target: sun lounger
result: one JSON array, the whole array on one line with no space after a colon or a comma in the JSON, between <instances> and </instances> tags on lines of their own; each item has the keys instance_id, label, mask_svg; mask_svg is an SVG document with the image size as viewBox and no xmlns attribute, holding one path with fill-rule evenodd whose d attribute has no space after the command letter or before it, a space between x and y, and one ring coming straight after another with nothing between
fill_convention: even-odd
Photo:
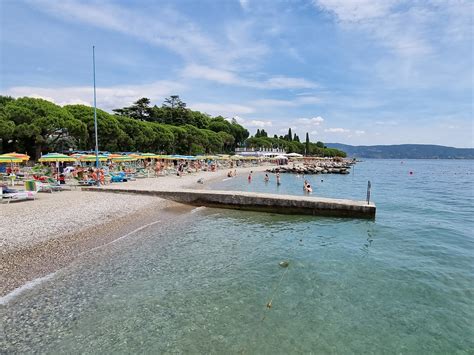
<instances>
[{"instance_id":1,"label":"sun lounger","mask_svg":"<svg viewBox=\"0 0 474 355\"><path fill-rule=\"evenodd\" d=\"M3 185L0 189L0 198L1 202L4 202L9 203L13 201L15 201L34 200L36 196L36 192L28 191L17 191L4 186Z\"/></svg>"}]
</instances>

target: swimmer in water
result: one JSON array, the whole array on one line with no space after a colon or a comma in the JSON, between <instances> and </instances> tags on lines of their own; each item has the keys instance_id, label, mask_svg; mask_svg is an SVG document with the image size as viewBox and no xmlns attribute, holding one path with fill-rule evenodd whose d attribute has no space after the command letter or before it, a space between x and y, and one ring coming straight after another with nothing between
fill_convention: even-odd
<instances>
[{"instance_id":1,"label":"swimmer in water","mask_svg":"<svg viewBox=\"0 0 474 355\"><path fill-rule=\"evenodd\" d=\"M264 178L264 182L266 183L269 182L269 177L267 173L266 173Z\"/></svg>"},{"instance_id":2,"label":"swimmer in water","mask_svg":"<svg viewBox=\"0 0 474 355\"><path fill-rule=\"evenodd\" d=\"M281 185L280 175L278 172L276 175L276 179L277 185Z\"/></svg>"},{"instance_id":3,"label":"swimmer in water","mask_svg":"<svg viewBox=\"0 0 474 355\"><path fill-rule=\"evenodd\" d=\"M250 183L252 179L252 172L251 170L248 176L248 182Z\"/></svg>"}]
</instances>

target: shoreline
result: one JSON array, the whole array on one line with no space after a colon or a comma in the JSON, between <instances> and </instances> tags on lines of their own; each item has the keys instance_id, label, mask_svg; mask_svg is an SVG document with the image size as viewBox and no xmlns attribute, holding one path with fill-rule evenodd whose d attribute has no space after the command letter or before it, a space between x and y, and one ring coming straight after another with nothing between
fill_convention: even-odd
<instances>
[{"instance_id":1,"label":"shoreline","mask_svg":"<svg viewBox=\"0 0 474 355\"><path fill-rule=\"evenodd\" d=\"M171 218L175 215L189 212L196 207L181 204L155 197L126 195L126 194L89 193L85 191L73 190L49 194L41 193L35 201L19 202L1 206L4 225L0 226L1 241L0 269L3 276L0 288L0 297L5 298L31 283L45 277L69 265L84 254L113 242L142 226L163 219ZM118 183L108 187L122 188L126 186L138 189L183 188L204 190L214 182L227 178L228 169L223 169L216 172L200 172L179 177L175 175L140 179L124 183ZM263 171L270 166L262 166L237 168L237 175L246 174L250 171ZM199 178L204 178L204 184L196 183Z\"/></svg>"}]
</instances>

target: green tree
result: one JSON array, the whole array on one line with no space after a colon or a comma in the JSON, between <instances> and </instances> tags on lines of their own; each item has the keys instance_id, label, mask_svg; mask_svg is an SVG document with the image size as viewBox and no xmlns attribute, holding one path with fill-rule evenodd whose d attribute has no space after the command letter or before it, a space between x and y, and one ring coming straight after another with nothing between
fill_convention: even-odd
<instances>
[{"instance_id":1,"label":"green tree","mask_svg":"<svg viewBox=\"0 0 474 355\"><path fill-rule=\"evenodd\" d=\"M164 100L162 107L165 111L167 113L165 117L165 123L170 124L178 125L182 125L186 123L186 104L180 99L179 95L172 95Z\"/></svg>"},{"instance_id":2,"label":"green tree","mask_svg":"<svg viewBox=\"0 0 474 355\"><path fill-rule=\"evenodd\" d=\"M111 115L103 110L97 109L98 136L99 150L112 151L128 150L128 146L133 146L133 139L126 133L120 124L121 121L125 119L130 120L126 117L120 117ZM78 149L91 150L95 147L94 117L93 108L89 106L81 105L68 105L63 108L70 113L74 118L84 123L87 128L87 133L84 139L79 140L78 145Z\"/></svg>"},{"instance_id":3,"label":"green tree","mask_svg":"<svg viewBox=\"0 0 474 355\"><path fill-rule=\"evenodd\" d=\"M10 101L4 106L4 113L6 118L15 124L15 130L14 135L17 141L17 147L22 151L26 150L32 156L39 158L43 150L53 150L58 149L60 140L66 137L75 137L80 140L85 138L86 134L86 125L82 122L74 118L68 111L57 105L45 100L25 97Z\"/></svg>"},{"instance_id":4,"label":"green tree","mask_svg":"<svg viewBox=\"0 0 474 355\"><path fill-rule=\"evenodd\" d=\"M287 138L288 136L288 141L292 141L292 131L290 127L288 131L288 135Z\"/></svg>"},{"instance_id":5,"label":"green tree","mask_svg":"<svg viewBox=\"0 0 474 355\"><path fill-rule=\"evenodd\" d=\"M310 144L309 133L307 132L306 131L305 147L305 153L306 155L310 155Z\"/></svg>"},{"instance_id":6,"label":"green tree","mask_svg":"<svg viewBox=\"0 0 474 355\"><path fill-rule=\"evenodd\" d=\"M119 109L114 109L113 112L120 116L126 116L132 118L146 121L150 119L152 112L152 108L148 105L150 105L150 99L146 98L141 98L136 101L133 105Z\"/></svg>"}]
</instances>

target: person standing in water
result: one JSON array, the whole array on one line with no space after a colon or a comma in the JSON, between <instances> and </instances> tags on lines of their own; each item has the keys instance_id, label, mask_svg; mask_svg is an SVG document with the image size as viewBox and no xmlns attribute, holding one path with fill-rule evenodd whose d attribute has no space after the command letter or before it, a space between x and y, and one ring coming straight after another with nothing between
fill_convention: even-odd
<instances>
[{"instance_id":1,"label":"person standing in water","mask_svg":"<svg viewBox=\"0 0 474 355\"><path fill-rule=\"evenodd\" d=\"M267 173L266 173L264 178L264 182L266 183L269 182L269 177Z\"/></svg>"},{"instance_id":2,"label":"person standing in water","mask_svg":"<svg viewBox=\"0 0 474 355\"><path fill-rule=\"evenodd\" d=\"M281 185L280 174L281 173L277 173L276 175L276 179L277 185Z\"/></svg>"},{"instance_id":3,"label":"person standing in water","mask_svg":"<svg viewBox=\"0 0 474 355\"><path fill-rule=\"evenodd\" d=\"M254 171L250 171L249 175L248 176L248 182L250 183L252 179L252 172Z\"/></svg>"}]
</instances>

